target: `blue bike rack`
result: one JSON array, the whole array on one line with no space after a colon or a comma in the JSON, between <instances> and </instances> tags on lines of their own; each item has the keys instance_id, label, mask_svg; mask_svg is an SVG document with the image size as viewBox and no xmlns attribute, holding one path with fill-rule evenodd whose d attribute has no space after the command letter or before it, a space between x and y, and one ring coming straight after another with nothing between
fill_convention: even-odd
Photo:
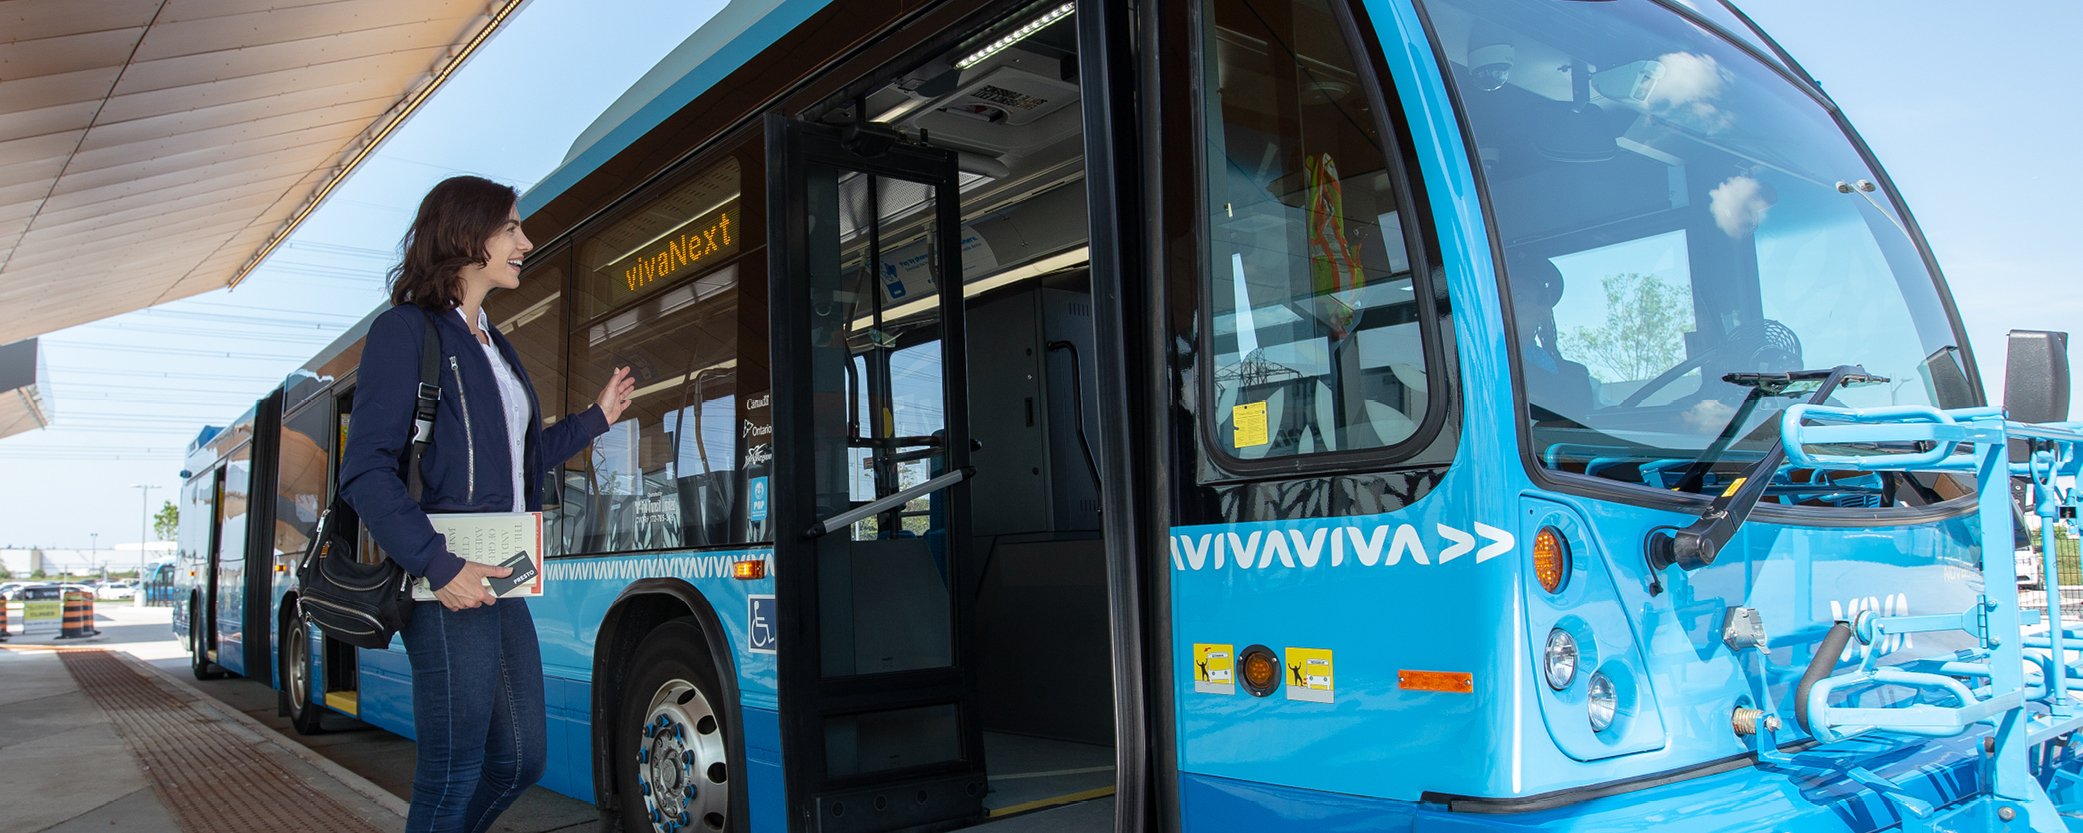
<instances>
[{"instance_id":1,"label":"blue bike rack","mask_svg":"<svg viewBox=\"0 0 2083 833\"><path fill-rule=\"evenodd\" d=\"M1810 686L1805 703L1809 731L1819 741L1830 742L1873 730L1929 737L1954 737L1980 726L1992 727L1985 794L1942 811L1901 793L1893 784L1867 784L1897 803L1905 831L1958 829L1962 821L1981 829L2001 829L2021 819L2035 831L2083 830L2083 818L2070 825L2068 815L2083 811L2083 779L2068 760L2083 750L2083 740L2070 734L2083 726L2083 660L2070 660L2069 651L2083 651L2083 627L2061 620L2061 577L2055 561L2055 519L2074 517L2080 500L2076 478L2083 469L2083 423L2031 424L2008 421L1997 407L1945 410L1923 407L1847 408L1806 404L1789 407L1782 417L1781 436L1789 466L1836 470L1970 472L1975 476L1983 544L1979 568L1984 593L1968 610L1938 615L1894 616L1863 614L1848 625L1866 651L1858 668L1826 677ZM2010 482L2021 477L2032 487L2033 512L2042 519L2044 611L2021 611L2012 548L1999 544L2013 539ZM1965 631L1978 646L1928 672L1878 666L1888 635L1943 631ZM1885 707L1832 706L1832 693L1882 683L1919 692L1911 702ZM2023 463L2010 463L2007 443L2026 440L2032 452ZM1824 453L1821 448L1851 446L1880 449L1862 454ZM2069 755L2059 762L2050 744L2067 744Z\"/></svg>"}]
</instances>

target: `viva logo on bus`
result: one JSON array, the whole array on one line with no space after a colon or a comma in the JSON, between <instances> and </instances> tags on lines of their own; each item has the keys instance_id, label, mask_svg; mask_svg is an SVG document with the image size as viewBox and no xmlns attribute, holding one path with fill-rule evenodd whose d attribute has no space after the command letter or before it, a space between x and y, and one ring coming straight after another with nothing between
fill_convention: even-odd
<instances>
[{"instance_id":1,"label":"viva logo on bus","mask_svg":"<svg viewBox=\"0 0 2083 833\"><path fill-rule=\"evenodd\" d=\"M1266 569L1299 569L1392 567L1404 564L1431 566L1444 565L1467 556L1478 564L1514 550L1515 540L1511 532L1479 522L1471 522L1472 531L1441 523L1425 525L1344 518L1346 522L1312 521L1174 529L1169 537L1172 560L1176 571L1198 571L1209 568Z\"/></svg>"}]
</instances>

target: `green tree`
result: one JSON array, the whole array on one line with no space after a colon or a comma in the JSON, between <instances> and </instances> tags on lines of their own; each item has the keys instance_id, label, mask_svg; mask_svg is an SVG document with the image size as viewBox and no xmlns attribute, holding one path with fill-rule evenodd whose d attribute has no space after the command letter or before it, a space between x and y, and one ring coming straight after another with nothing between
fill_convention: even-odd
<instances>
[{"instance_id":1,"label":"green tree","mask_svg":"<svg viewBox=\"0 0 2083 833\"><path fill-rule=\"evenodd\" d=\"M1679 363L1684 357L1683 334L1693 329L1691 289L1685 285L1668 283L1654 275L1627 273L1606 277L1602 282L1606 303L1606 319L1596 327L1575 327L1559 346L1566 357L1585 364L1593 376L1608 382L1643 380Z\"/></svg>"},{"instance_id":2,"label":"green tree","mask_svg":"<svg viewBox=\"0 0 2083 833\"><path fill-rule=\"evenodd\" d=\"M174 502L170 500L164 502L163 507L153 516L152 527L158 540L164 541L173 539L178 529L179 520L178 515L178 509Z\"/></svg>"}]
</instances>

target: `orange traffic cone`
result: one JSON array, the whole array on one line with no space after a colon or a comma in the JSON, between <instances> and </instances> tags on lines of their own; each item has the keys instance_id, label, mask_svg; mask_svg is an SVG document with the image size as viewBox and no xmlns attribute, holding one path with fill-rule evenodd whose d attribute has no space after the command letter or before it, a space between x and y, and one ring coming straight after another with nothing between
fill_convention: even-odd
<instances>
[{"instance_id":1,"label":"orange traffic cone","mask_svg":"<svg viewBox=\"0 0 2083 833\"><path fill-rule=\"evenodd\" d=\"M59 639L82 638L93 635L91 608L88 595L77 591L66 591L63 596L63 617Z\"/></svg>"}]
</instances>

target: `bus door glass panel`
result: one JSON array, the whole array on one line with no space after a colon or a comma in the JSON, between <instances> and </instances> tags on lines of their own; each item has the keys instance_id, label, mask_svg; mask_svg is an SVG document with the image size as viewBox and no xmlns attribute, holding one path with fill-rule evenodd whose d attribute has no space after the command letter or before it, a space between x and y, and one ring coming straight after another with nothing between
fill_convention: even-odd
<instances>
[{"instance_id":1,"label":"bus door glass panel","mask_svg":"<svg viewBox=\"0 0 2083 833\"><path fill-rule=\"evenodd\" d=\"M831 168L811 169L809 204L814 226L837 232L813 241L812 306L833 311L818 322L832 329L812 347L813 395L844 403L849 390L859 398L859 422L845 418L847 409L820 410L814 444L819 464L818 505L833 514L919 485L947 469L945 420L946 379L942 371L938 294L899 304L881 277L896 266L892 255L908 240L930 240L936 189L926 184ZM937 491L864 518L827 537L836 544L820 554L823 674L836 677L947 667L953 664L952 616L947 579L946 514L930 511L947 496Z\"/></svg>"},{"instance_id":2,"label":"bus door glass panel","mask_svg":"<svg viewBox=\"0 0 2083 833\"><path fill-rule=\"evenodd\" d=\"M242 623L247 536L247 513L250 509L250 490L252 471L252 446L249 442L231 454L226 461L218 497L217 511L219 529L216 550L216 584L218 624L222 642L239 645L243 641ZM240 667L230 669L238 672L243 666L233 651L220 658Z\"/></svg>"},{"instance_id":3,"label":"bus door glass panel","mask_svg":"<svg viewBox=\"0 0 2083 833\"><path fill-rule=\"evenodd\" d=\"M191 628L200 628L204 635L204 645L207 650L215 650L217 634L215 630L217 598L218 551L221 545L222 528L220 510L224 488L224 467L221 463L213 468L206 481L206 488L199 491L198 517L204 519L207 539L196 553L197 559L190 567L195 571L194 582L198 598L191 624Z\"/></svg>"},{"instance_id":4,"label":"bus door glass panel","mask_svg":"<svg viewBox=\"0 0 2083 833\"><path fill-rule=\"evenodd\" d=\"M1204 37L1208 76L1206 177L1211 250L1209 254L1215 446L1231 457L1246 460L1391 447L1413 437L1431 409L1426 323L1405 238L1406 220L1387 151L1360 79L1360 60L1341 36L1342 26L1323 0L1210 0Z\"/></svg>"},{"instance_id":5,"label":"bus door glass panel","mask_svg":"<svg viewBox=\"0 0 2083 833\"><path fill-rule=\"evenodd\" d=\"M194 475L181 488L180 513L187 521L180 525L177 555L173 570L175 585L185 592L172 600L190 632L206 622L205 610L209 555L216 529L213 511L217 472L213 468ZM187 593L194 593L196 601L193 605Z\"/></svg>"},{"instance_id":6,"label":"bus door glass panel","mask_svg":"<svg viewBox=\"0 0 2083 833\"><path fill-rule=\"evenodd\" d=\"M809 411L810 437L792 438L784 453L809 455L808 482L783 482L789 501L818 525L806 539L783 531L776 571L780 581L808 574L815 645L781 651L784 705L792 736L820 755L808 773L813 800L854 806L846 791L920 778L919 805L883 824L865 818L863 829L906 826L981 813L981 735L968 702L967 663L956 628L966 618L953 590L966 551L969 439L965 418L960 291L942 278L962 274L956 243L960 220L952 153L903 145L863 159L823 128L791 123L792 144L804 154L789 187L804 239L789 262L801 301L793 328L805 341L777 347L778 355L798 354L801 371L783 390L796 414ZM809 678L811 696L791 698L788 680ZM783 471L805 472L800 457Z\"/></svg>"}]
</instances>

